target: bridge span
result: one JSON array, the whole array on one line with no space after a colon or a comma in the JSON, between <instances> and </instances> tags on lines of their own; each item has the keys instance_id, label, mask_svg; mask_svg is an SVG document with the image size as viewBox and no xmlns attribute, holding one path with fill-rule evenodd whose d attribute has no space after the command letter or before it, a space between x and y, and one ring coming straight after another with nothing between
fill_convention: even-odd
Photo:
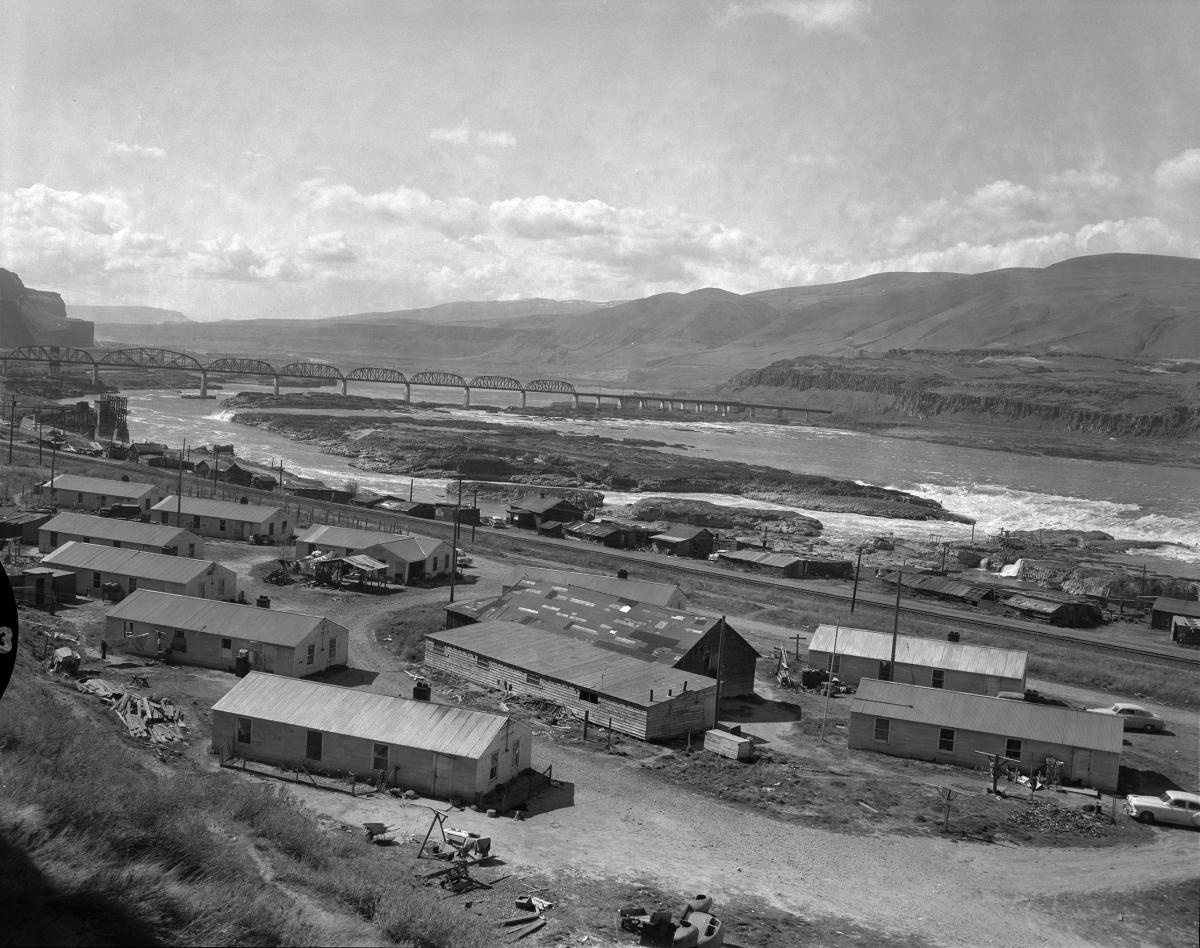
<instances>
[{"instance_id":1,"label":"bridge span","mask_svg":"<svg viewBox=\"0 0 1200 948\"><path fill-rule=\"evenodd\" d=\"M208 396L209 375L247 376L271 379L275 395L279 394L281 377L333 383L347 396L351 381L404 386L404 403L411 403L413 386L462 389L463 407L470 408L472 391L512 392L522 408L527 408L529 393L569 396L574 410L592 404L599 413L607 403L617 409L707 412L727 417L735 415L756 419L761 411L783 421L785 414L802 415L807 423L812 415L829 415L831 411L807 407L744 402L716 395L706 396L580 390L575 384L561 379L539 378L526 382L508 376L484 375L470 377L442 370L424 370L409 375L394 367L360 366L346 370L334 364L317 360L293 362L278 366L264 360L246 356L222 356L203 361L196 355L161 348L143 347L102 350L52 346L25 346L0 349L0 371L7 372L9 362L46 363L48 377L60 377L63 365L90 369L93 384L99 384L102 369L164 369L188 371L199 375L201 397Z\"/></svg>"}]
</instances>

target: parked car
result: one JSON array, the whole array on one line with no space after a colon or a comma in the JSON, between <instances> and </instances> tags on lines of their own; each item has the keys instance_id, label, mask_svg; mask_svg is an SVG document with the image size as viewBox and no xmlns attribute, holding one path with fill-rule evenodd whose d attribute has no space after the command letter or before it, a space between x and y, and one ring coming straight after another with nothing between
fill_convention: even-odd
<instances>
[{"instance_id":1,"label":"parked car","mask_svg":"<svg viewBox=\"0 0 1200 948\"><path fill-rule=\"evenodd\" d=\"M1167 723L1158 715L1138 705L1123 703L1117 703L1108 707L1087 709L1091 712L1116 715L1122 718L1124 723L1124 730L1163 731Z\"/></svg>"},{"instance_id":2,"label":"parked car","mask_svg":"<svg viewBox=\"0 0 1200 948\"><path fill-rule=\"evenodd\" d=\"M490 518L489 524L494 528L506 528L507 524L504 518L495 516Z\"/></svg>"},{"instance_id":3,"label":"parked car","mask_svg":"<svg viewBox=\"0 0 1200 948\"><path fill-rule=\"evenodd\" d=\"M468 567L472 565L472 558L464 552L459 551L456 558L456 563L459 568Z\"/></svg>"},{"instance_id":4,"label":"parked car","mask_svg":"<svg viewBox=\"0 0 1200 948\"><path fill-rule=\"evenodd\" d=\"M1200 828L1200 794L1169 790L1157 796L1147 796L1129 795L1125 798L1124 809L1132 817L1145 824L1162 823Z\"/></svg>"}]
</instances>

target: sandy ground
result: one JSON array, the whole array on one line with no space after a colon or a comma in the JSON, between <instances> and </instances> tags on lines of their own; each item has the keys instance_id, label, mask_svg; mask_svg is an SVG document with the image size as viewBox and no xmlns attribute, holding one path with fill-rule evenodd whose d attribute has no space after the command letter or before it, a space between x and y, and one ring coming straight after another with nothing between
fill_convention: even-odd
<instances>
[{"instance_id":1,"label":"sandy ground","mask_svg":"<svg viewBox=\"0 0 1200 948\"><path fill-rule=\"evenodd\" d=\"M450 824L492 837L495 850L513 872L551 872L558 878L634 883L649 879L667 891L710 893L719 903L739 897L757 898L790 914L843 917L874 930L956 946L995 946L1129 944L1115 935L1110 943L1074 931L1052 896L1084 898L1080 912L1092 912L1111 893L1200 876L1200 834L1176 829L1153 829L1146 845L1079 849L989 845L938 837L845 834L786 820L659 779L633 760L541 740L535 746L534 767L550 766L564 786L535 800L528 818L520 821L464 811L454 814ZM252 578L250 570L270 556L270 551L238 544L212 543L209 554L234 568L250 602L265 592L275 608L328 613L351 630L351 683L368 690L408 695L413 682L400 663L376 644L373 632L383 615L422 602L447 600L447 588L411 589L382 597L296 586L272 587ZM426 807L383 796L358 798L296 785L293 791L321 815L356 826L368 820L402 825L401 832L423 836L431 817ZM474 582L456 589L459 601L497 594L513 563L479 556L467 572ZM215 768L205 751L206 718L202 694L220 695L230 682L225 674L188 669L198 697L194 710L199 723L191 755ZM1169 736L1130 735L1132 741L1157 740L1194 760L1199 742L1196 720L1178 721L1179 712L1162 709L1176 730ZM729 617L762 650L788 639L790 630ZM748 727L763 739L795 752L792 721ZM1106 697L1041 682L1033 685L1086 703ZM99 605L87 605L67 613L82 627L97 620ZM588 944L603 945L613 935L596 932ZM418 801L444 810L445 802Z\"/></svg>"}]
</instances>

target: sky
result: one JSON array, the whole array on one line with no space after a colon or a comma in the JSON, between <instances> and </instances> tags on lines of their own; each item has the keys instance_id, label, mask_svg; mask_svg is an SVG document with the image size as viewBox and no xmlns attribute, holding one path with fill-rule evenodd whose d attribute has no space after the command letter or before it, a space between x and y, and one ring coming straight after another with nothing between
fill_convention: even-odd
<instances>
[{"instance_id":1,"label":"sky","mask_svg":"<svg viewBox=\"0 0 1200 948\"><path fill-rule=\"evenodd\" d=\"M71 304L148 305L183 311L190 319L327 316L418 307L457 300L530 298L613 300L717 286L736 292L850 279L887 270L979 272L1114 251L1200 256L1200 2L1168 0L452 0L331 2L7 0L0 38L0 263L32 287L58 291Z\"/></svg>"}]
</instances>

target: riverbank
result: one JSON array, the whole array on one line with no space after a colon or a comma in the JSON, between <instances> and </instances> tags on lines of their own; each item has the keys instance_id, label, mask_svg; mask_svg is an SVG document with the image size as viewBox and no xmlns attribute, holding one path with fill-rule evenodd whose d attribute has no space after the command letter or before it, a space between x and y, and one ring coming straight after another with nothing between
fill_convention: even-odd
<instances>
[{"instance_id":1,"label":"riverbank","mask_svg":"<svg viewBox=\"0 0 1200 948\"><path fill-rule=\"evenodd\" d=\"M235 411L233 421L268 430L293 440L319 446L324 453L345 457L353 467L369 472L424 477L454 477L568 488L644 493L725 494L810 510L910 520L969 523L971 519L942 507L940 503L908 492L819 475L800 474L778 468L688 455L687 446L663 441L560 432L532 424L497 423L486 418L464 419L436 410L419 412L401 401L340 396L335 409L325 393L272 395L241 393L223 402L223 409Z\"/></svg>"}]
</instances>

